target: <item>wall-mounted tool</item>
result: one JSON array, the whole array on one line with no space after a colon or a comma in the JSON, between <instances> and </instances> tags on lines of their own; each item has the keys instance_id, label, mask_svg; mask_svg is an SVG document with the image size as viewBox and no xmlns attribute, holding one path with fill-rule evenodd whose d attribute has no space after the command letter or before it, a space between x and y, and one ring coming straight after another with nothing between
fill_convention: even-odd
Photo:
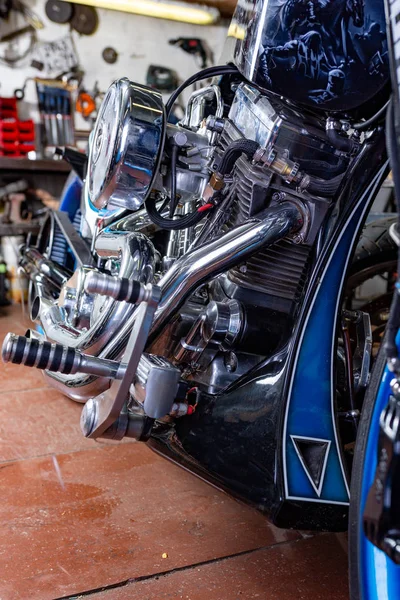
<instances>
[{"instance_id":1,"label":"wall-mounted tool","mask_svg":"<svg viewBox=\"0 0 400 600\"><path fill-rule=\"evenodd\" d=\"M20 88L16 88L14 91L14 97L18 100L23 100L25 96L26 88L28 82L30 81L34 81L34 79L32 78L26 78L22 87Z\"/></svg>"},{"instance_id":2,"label":"wall-mounted tool","mask_svg":"<svg viewBox=\"0 0 400 600\"><path fill-rule=\"evenodd\" d=\"M176 72L166 67L155 65L149 65L148 70L146 76L146 81L147 85L160 91L169 93L175 90L178 86L178 76Z\"/></svg>"},{"instance_id":3,"label":"wall-mounted tool","mask_svg":"<svg viewBox=\"0 0 400 600\"><path fill-rule=\"evenodd\" d=\"M79 33L83 35L89 35L93 34L96 30L98 26L98 16L95 7L78 4L74 8L73 15L71 21L71 26Z\"/></svg>"},{"instance_id":4,"label":"wall-mounted tool","mask_svg":"<svg viewBox=\"0 0 400 600\"><path fill-rule=\"evenodd\" d=\"M118 54L116 50L112 47L105 47L102 53L102 56L105 62L109 64L113 64L117 61L118 57Z\"/></svg>"},{"instance_id":5,"label":"wall-mounted tool","mask_svg":"<svg viewBox=\"0 0 400 600\"><path fill-rule=\"evenodd\" d=\"M184 51L194 56L200 60L200 68L203 69L208 66L208 62L212 63L213 61L212 52L204 41L198 38L193 38L179 37L181 38L172 39L168 40L170 45L174 45L180 47Z\"/></svg>"},{"instance_id":6,"label":"wall-mounted tool","mask_svg":"<svg viewBox=\"0 0 400 600\"><path fill-rule=\"evenodd\" d=\"M0 57L0 60L6 64L11 68L17 67L19 62L27 57L31 53L35 46L37 39L36 30L29 24L19 29L15 30L0 37L0 44L8 44Z\"/></svg>"},{"instance_id":7,"label":"wall-mounted tool","mask_svg":"<svg viewBox=\"0 0 400 600\"><path fill-rule=\"evenodd\" d=\"M96 111L96 103L94 98L88 93L82 90L79 93L76 103L76 111L81 113L84 119L88 119L93 112Z\"/></svg>"},{"instance_id":8,"label":"wall-mounted tool","mask_svg":"<svg viewBox=\"0 0 400 600\"><path fill-rule=\"evenodd\" d=\"M48 18L53 22L60 24L64 24L70 22L72 18L73 14L73 6L71 3L59 0L47 0L45 7L45 11Z\"/></svg>"},{"instance_id":9,"label":"wall-mounted tool","mask_svg":"<svg viewBox=\"0 0 400 600\"><path fill-rule=\"evenodd\" d=\"M11 68L16 67L19 62L30 54L35 46L37 40L36 35L36 30L42 29L44 25L40 18L27 6L18 0L0 0L0 19L7 19L12 11L20 12L24 17L26 24L18 29L10 32L0 37L0 42L4 43L8 43L8 45L0 58L2 62L6 63Z\"/></svg>"},{"instance_id":10,"label":"wall-mounted tool","mask_svg":"<svg viewBox=\"0 0 400 600\"><path fill-rule=\"evenodd\" d=\"M44 80L36 80L39 107L43 129L44 146L74 145L74 133L71 112L71 98L70 91L59 85L52 84L48 81Z\"/></svg>"}]
</instances>

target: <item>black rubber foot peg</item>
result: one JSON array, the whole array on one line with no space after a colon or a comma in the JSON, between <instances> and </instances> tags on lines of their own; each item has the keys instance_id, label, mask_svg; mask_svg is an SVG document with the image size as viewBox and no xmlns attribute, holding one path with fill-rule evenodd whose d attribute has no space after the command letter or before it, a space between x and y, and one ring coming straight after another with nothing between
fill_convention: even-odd
<instances>
[{"instance_id":1,"label":"black rubber foot peg","mask_svg":"<svg viewBox=\"0 0 400 600\"><path fill-rule=\"evenodd\" d=\"M4 340L2 348L2 358L4 362L10 362L36 368L67 374L71 374L80 363L81 354L72 348L48 342L9 333Z\"/></svg>"},{"instance_id":2,"label":"black rubber foot peg","mask_svg":"<svg viewBox=\"0 0 400 600\"><path fill-rule=\"evenodd\" d=\"M135 280L130 280L126 278L119 278L101 273L92 272L87 275L85 282L85 291L91 294L95 293L111 297L118 301L124 301L133 304L138 304L151 298L151 286L146 286Z\"/></svg>"}]
</instances>

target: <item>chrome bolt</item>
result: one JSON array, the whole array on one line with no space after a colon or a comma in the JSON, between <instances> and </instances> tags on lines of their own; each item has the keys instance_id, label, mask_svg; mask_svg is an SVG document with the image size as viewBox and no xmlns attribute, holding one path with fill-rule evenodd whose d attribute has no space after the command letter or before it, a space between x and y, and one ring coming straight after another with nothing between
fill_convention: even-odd
<instances>
[{"instance_id":1,"label":"chrome bolt","mask_svg":"<svg viewBox=\"0 0 400 600\"><path fill-rule=\"evenodd\" d=\"M303 233L301 233L294 235L293 238L292 237L294 243L299 244L303 243L305 238L305 237Z\"/></svg>"},{"instance_id":2,"label":"chrome bolt","mask_svg":"<svg viewBox=\"0 0 400 600\"><path fill-rule=\"evenodd\" d=\"M178 132L174 134L173 139L176 145L180 147L182 147L186 145L188 140L187 135L182 131L183 132Z\"/></svg>"},{"instance_id":3,"label":"chrome bolt","mask_svg":"<svg viewBox=\"0 0 400 600\"><path fill-rule=\"evenodd\" d=\"M95 399L90 398L86 403L82 411L80 420L80 424L81 430L85 437L88 437L93 430L95 426L97 419L97 405Z\"/></svg>"},{"instance_id":4,"label":"chrome bolt","mask_svg":"<svg viewBox=\"0 0 400 600\"><path fill-rule=\"evenodd\" d=\"M238 360L236 355L234 352L230 352L224 355L224 364L226 369L229 373L233 373L237 370L238 364Z\"/></svg>"}]
</instances>

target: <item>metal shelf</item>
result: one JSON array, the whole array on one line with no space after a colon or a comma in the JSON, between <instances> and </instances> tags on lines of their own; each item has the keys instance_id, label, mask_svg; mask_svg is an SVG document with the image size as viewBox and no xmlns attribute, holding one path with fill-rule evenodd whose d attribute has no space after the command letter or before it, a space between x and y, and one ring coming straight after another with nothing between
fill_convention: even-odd
<instances>
[{"instance_id":1,"label":"metal shelf","mask_svg":"<svg viewBox=\"0 0 400 600\"><path fill-rule=\"evenodd\" d=\"M69 164L62 160L41 159L33 160L22 158L0 157L0 171L25 171L67 173L71 171L71 168Z\"/></svg>"},{"instance_id":2,"label":"metal shelf","mask_svg":"<svg viewBox=\"0 0 400 600\"><path fill-rule=\"evenodd\" d=\"M0 222L0 238L4 236L19 236L24 235L29 233L38 234L41 226L40 222L34 221L35 222L21 223L16 223L6 224Z\"/></svg>"}]
</instances>

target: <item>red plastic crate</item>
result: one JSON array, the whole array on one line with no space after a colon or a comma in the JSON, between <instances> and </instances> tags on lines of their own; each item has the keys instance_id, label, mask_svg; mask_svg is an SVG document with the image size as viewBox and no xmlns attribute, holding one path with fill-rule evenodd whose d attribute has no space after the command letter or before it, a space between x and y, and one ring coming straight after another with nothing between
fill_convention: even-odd
<instances>
[{"instance_id":1,"label":"red plastic crate","mask_svg":"<svg viewBox=\"0 0 400 600\"><path fill-rule=\"evenodd\" d=\"M16 120L4 121L0 120L0 144L4 142L14 142L18 141L18 125Z\"/></svg>"},{"instance_id":2,"label":"red plastic crate","mask_svg":"<svg viewBox=\"0 0 400 600\"><path fill-rule=\"evenodd\" d=\"M0 152L2 156L5 156L16 157L20 156L19 144L16 140L15 142L4 142L0 144Z\"/></svg>"},{"instance_id":3,"label":"red plastic crate","mask_svg":"<svg viewBox=\"0 0 400 600\"><path fill-rule=\"evenodd\" d=\"M7 97L0 97L0 119L17 119L18 116L17 111L17 103L16 98L12 97L11 98Z\"/></svg>"},{"instance_id":4,"label":"red plastic crate","mask_svg":"<svg viewBox=\"0 0 400 600\"><path fill-rule=\"evenodd\" d=\"M35 138L35 128L33 120L19 121L15 119L10 120L0 120L0 150L3 156L14 156L12 157L25 156L29 152L35 150L35 146L34 142Z\"/></svg>"},{"instance_id":5,"label":"red plastic crate","mask_svg":"<svg viewBox=\"0 0 400 600\"><path fill-rule=\"evenodd\" d=\"M15 134L18 130L18 121L14 119L9 119L11 120L0 120L0 131L9 132L15 132Z\"/></svg>"},{"instance_id":6,"label":"red plastic crate","mask_svg":"<svg viewBox=\"0 0 400 600\"><path fill-rule=\"evenodd\" d=\"M34 142L35 138L35 128L34 123L31 119L26 121L17 121L18 129L18 137L19 141L28 142Z\"/></svg>"},{"instance_id":7,"label":"red plastic crate","mask_svg":"<svg viewBox=\"0 0 400 600\"><path fill-rule=\"evenodd\" d=\"M34 122L31 120L28 120L24 121L17 121L17 125L20 132L29 133L34 133Z\"/></svg>"},{"instance_id":8,"label":"red plastic crate","mask_svg":"<svg viewBox=\"0 0 400 600\"><path fill-rule=\"evenodd\" d=\"M0 156L22 157L35 150L35 126L33 120L19 121L17 111L17 100L13 97L10 98L0 97Z\"/></svg>"},{"instance_id":9,"label":"red plastic crate","mask_svg":"<svg viewBox=\"0 0 400 600\"><path fill-rule=\"evenodd\" d=\"M4 143L18 142L18 137L16 133L14 132L4 131L0 131L0 146Z\"/></svg>"},{"instance_id":10,"label":"red plastic crate","mask_svg":"<svg viewBox=\"0 0 400 600\"><path fill-rule=\"evenodd\" d=\"M27 144L18 144L18 149L21 156L24 156L30 152L35 150L35 145L26 143Z\"/></svg>"}]
</instances>

